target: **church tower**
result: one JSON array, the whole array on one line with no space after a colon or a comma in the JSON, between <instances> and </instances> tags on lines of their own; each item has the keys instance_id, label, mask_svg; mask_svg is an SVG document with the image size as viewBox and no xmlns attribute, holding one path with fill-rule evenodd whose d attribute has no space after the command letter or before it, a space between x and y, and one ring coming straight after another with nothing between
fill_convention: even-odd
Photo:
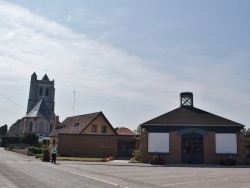
<instances>
[{"instance_id":1,"label":"church tower","mask_svg":"<svg viewBox=\"0 0 250 188\"><path fill-rule=\"evenodd\" d=\"M55 93L54 80L50 81L46 73L41 80L38 80L37 77L36 73L34 72L31 76L30 87L28 103L27 108L27 114L32 110L41 99L45 99L46 102L49 107L54 114L55 100Z\"/></svg>"}]
</instances>

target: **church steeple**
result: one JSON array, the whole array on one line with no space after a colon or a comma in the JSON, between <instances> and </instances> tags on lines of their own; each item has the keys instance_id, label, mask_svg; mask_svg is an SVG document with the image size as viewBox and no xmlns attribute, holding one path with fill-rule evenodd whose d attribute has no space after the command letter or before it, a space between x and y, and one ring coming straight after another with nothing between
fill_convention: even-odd
<instances>
[{"instance_id":1,"label":"church steeple","mask_svg":"<svg viewBox=\"0 0 250 188\"><path fill-rule=\"evenodd\" d=\"M31 75L31 80L33 81L37 80L37 76L35 72Z\"/></svg>"},{"instance_id":2,"label":"church steeple","mask_svg":"<svg viewBox=\"0 0 250 188\"><path fill-rule=\"evenodd\" d=\"M53 113L54 113L54 108L55 104L54 99L55 95L54 80L52 81L50 81L46 73L41 80L37 80L37 76L35 72L31 75L30 88L28 103L27 108L27 113L29 113L39 101L43 98L44 98L47 104Z\"/></svg>"},{"instance_id":3,"label":"church steeple","mask_svg":"<svg viewBox=\"0 0 250 188\"><path fill-rule=\"evenodd\" d=\"M42 79L43 80L49 81L49 79L47 75L48 74L45 74Z\"/></svg>"}]
</instances>

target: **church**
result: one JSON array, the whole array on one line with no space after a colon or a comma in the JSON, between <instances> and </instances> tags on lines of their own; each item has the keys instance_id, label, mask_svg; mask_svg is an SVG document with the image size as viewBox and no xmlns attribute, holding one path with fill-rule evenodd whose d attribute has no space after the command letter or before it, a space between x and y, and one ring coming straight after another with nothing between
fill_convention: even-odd
<instances>
[{"instance_id":1,"label":"church","mask_svg":"<svg viewBox=\"0 0 250 188\"><path fill-rule=\"evenodd\" d=\"M50 81L46 73L41 80L37 79L36 73L35 72L31 75L30 88L28 102L26 115L11 126L9 132L10 136L21 136L25 133L34 133L40 138L45 137L54 129L55 125L55 115L54 111L55 107L55 93L54 80Z\"/></svg>"}]
</instances>

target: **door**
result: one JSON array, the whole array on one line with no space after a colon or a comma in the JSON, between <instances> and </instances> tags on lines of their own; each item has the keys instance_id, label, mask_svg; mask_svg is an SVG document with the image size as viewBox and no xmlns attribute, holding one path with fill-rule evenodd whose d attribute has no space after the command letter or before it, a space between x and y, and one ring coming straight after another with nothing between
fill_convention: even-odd
<instances>
[{"instance_id":1,"label":"door","mask_svg":"<svg viewBox=\"0 0 250 188\"><path fill-rule=\"evenodd\" d=\"M132 152L134 151L135 147L135 142L128 142L122 141L118 141L118 157L124 157L128 158L132 157Z\"/></svg>"},{"instance_id":2,"label":"door","mask_svg":"<svg viewBox=\"0 0 250 188\"><path fill-rule=\"evenodd\" d=\"M199 134L195 133L190 133L182 136L182 163L191 163L196 164L203 163L204 161L204 157L203 140L203 136Z\"/></svg>"}]
</instances>

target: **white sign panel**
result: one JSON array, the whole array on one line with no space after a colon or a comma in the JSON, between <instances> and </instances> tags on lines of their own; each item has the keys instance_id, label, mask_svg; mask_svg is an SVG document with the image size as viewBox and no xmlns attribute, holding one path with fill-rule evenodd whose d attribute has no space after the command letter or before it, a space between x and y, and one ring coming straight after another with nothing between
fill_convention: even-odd
<instances>
[{"instance_id":1,"label":"white sign panel","mask_svg":"<svg viewBox=\"0 0 250 188\"><path fill-rule=\"evenodd\" d=\"M215 137L216 139L216 153L219 154L237 154L237 135L233 133L216 133Z\"/></svg>"},{"instance_id":2,"label":"white sign panel","mask_svg":"<svg viewBox=\"0 0 250 188\"><path fill-rule=\"evenodd\" d=\"M169 153L169 133L148 133L148 152L159 153Z\"/></svg>"}]
</instances>

